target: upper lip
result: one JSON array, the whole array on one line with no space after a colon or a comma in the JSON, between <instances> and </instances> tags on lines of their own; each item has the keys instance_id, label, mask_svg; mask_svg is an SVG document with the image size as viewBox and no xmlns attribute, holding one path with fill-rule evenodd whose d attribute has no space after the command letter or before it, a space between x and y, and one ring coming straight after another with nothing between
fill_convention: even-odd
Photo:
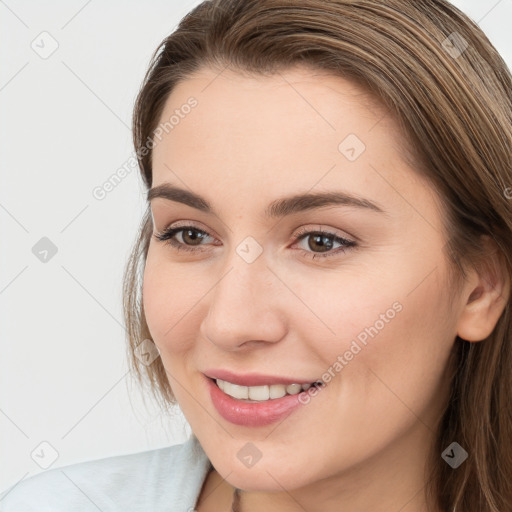
<instances>
[{"instance_id":1,"label":"upper lip","mask_svg":"<svg viewBox=\"0 0 512 512\"><path fill-rule=\"evenodd\" d=\"M256 373L236 374L229 370L217 369L209 369L203 373L208 377L214 379L218 379L242 386L256 386L276 384L288 385L293 384L310 384L319 380L319 379L306 380L301 378L291 378L275 375L265 375Z\"/></svg>"}]
</instances>

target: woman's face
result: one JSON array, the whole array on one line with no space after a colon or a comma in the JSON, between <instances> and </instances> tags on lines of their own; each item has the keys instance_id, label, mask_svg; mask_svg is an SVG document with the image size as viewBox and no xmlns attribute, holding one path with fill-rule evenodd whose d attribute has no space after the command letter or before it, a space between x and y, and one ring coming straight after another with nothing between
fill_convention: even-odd
<instances>
[{"instance_id":1,"label":"woman's face","mask_svg":"<svg viewBox=\"0 0 512 512\"><path fill-rule=\"evenodd\" d=\"M215 468L233 485L252 490L283 491L327 483L334 479L372 476L401 474L402 483L421 478L425 453L447 391L445 368L455 339L462 300L450 304L440 205L432 188L404 162L400 134L387 114L347 80L297 68L269 77L252 78L227 70L220 74L207 68L179 84L168 98L160 123L168 122L153 150L153 189L165 184L185 191L151 199L155 234L174 227L185 227L171 238L182 250L152 236L145 269L143 293L145 316L179 405ZM326 386L273 403L246 403L230 399L214 386L206 376L220 371L232 372L224 380L264 375L260 378L238 382L273 385L278 394L277 377L307 384L322 379ZM187 199L198 195L195 206Z\"/></svg>"}]
</instances>

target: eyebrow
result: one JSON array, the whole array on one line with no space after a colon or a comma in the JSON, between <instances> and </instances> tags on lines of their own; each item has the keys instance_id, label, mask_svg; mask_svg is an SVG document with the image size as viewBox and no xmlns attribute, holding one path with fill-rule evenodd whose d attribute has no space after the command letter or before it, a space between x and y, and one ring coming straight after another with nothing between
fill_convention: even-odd
<instances>
[{"instance_id":1,"label":"eyebrow","mask_svg":"<svg viewBox=\"0 0 512 512\"><path fill-rule=\"evenodd\" d=\"M375 203L367 199L339 191L332 191L328 192L302 193L277 199L270 203L265 211L265 216L272 218L278 218L296 213L321 207L339 205L371 210L380 213L386 213L382 207ZM210 204L206 199L195 193L166 183L150 188L147 194L147 201L157 198L163 198L167 200L182 203L206 213L217 214Z\"/></svg>"}]
</instances>

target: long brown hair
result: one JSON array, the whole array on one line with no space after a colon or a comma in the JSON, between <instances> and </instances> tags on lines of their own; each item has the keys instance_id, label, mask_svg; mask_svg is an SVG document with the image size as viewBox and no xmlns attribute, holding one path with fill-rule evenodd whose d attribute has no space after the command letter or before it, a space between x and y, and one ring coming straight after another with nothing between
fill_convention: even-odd
<instances>
[{"instance_id":1,"label":"long brown hair","mask_svg":"<svg viewBox=\"0 0 512 512\"><path fill-rule=\"evenodd\" d=\"M324 70L355 82L380 101L401 127L410 148L409 157L415 168L435 186L444 202L444 219L447 242L445 247L455 283L465 278L465 268L476 265L481 256L480 235L491 236L502 254L508 279L512 271L512 133L512 79L506 64L478 26L446 0L217 0L201 3L185 16L175 31L160 44L153 55L135 105L133 123L134 143L145 187L152 186L151 151L148 142L153 139L165 102L176 84L204 66L221 71L229 66L242 72L268 75L298 64ZM437 436L428 463L426 496L429 503L444 511L504 512L512 509L512 342L510 298L492 334L484 341L475 344L456 338L452 355L456 365L451 382L451 395L436 432ZM153 227L148 205L124 277L124 312L128 332L130 365L140 382L147 377L154 395L165 406L176 403L160 358L147 367L134 355L138 344L151 338L142 306L142 275ZM453 470L440 455L454 440L467 450L470 457L459 467Z\"/></svg>"}]
</instances>

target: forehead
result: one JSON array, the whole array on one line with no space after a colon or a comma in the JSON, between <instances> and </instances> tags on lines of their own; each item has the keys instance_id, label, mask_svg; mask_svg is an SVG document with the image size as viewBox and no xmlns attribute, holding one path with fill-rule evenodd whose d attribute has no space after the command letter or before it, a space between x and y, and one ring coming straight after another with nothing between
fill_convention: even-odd
<instances>
[{"instance_id":1,"label":"forehead","mask_svg":"<svg viewBox=\"0 0 512 512\"><path fill-rule=\"evenodd\" d=\"M339 143L350 134L357 136L364 145L377 135L387 139L387 145L402 146L404 141L384 106L352 82L325 72L300 67L296 67L267 76L237 72L229 69L218 71L204 67L189 78L178 83L167 99L159 120L160 134L153 151L154 160L177 158L186 150L209 152L209 158L216 156L225 160L237 152L237 156L249 155L256 150L260 160L268 156L281 158L291 147L296 152L315 152L317 157L327 156L334 149L337 153ZM196 105L190 108L191 97ZM373 131L378 123L381 129Z\"/></svg>"},{"instance_id":2,"label":"forehead","mask_svg":"<svg viewBox=\"0 0 512 512\"><path fill-rule=\"evenodd\" d=\"M351 81L323 72L302 68L295 68L268 76L243 74L231 70L217 71L204 68L190 78L178 83L166 102L160 120L162 127L173 117L172 128L163 131L153 150L153 186L166 182L189 187L205 196L211 191L218 192L219 184L229 185L232 196L234 192L247 203L258 201L253 191L264 188L270 198L314 188L318 190L343 189L379 202L388 201L401 208L407 195L416 202L421 201L418 188L425 189L428 184L409 168L404 158L406 142L397 125L384 106ZM196 105L189 109L191 97Z\"/></svg>"},{"instance_id":3,"label":"forehead","mask_svg":"<svg viewBox=\"0 0 512 512\"><path fill-rule=\"evenodd\" d=\"M289 115L293 116L289 123L299 117L312 126L321 120L324 128L339 129L341 120L336 112L353 115L345 124L354 123L355 118L360 118L385 120L388 127L396 128L385 107L379 100L355 83L322 70L316 70L299 66L269 75L264 75L226 69L217 71L207 67L202 68L188 78L179 82L168 97L160 118L160 123L165 123L176 110L180 110L192 95L197 99L198 105L189 117L196 118L195 112L201 111L203 115L215 115L219 121L223 121L222 126L228 128L228 119L260 125L270 121L274 124L279 121L285 124ZM244 114L258 114L251 119L244 118ZM201 117L205 122L208 117Z\"/></svg>"}]
</instances>

